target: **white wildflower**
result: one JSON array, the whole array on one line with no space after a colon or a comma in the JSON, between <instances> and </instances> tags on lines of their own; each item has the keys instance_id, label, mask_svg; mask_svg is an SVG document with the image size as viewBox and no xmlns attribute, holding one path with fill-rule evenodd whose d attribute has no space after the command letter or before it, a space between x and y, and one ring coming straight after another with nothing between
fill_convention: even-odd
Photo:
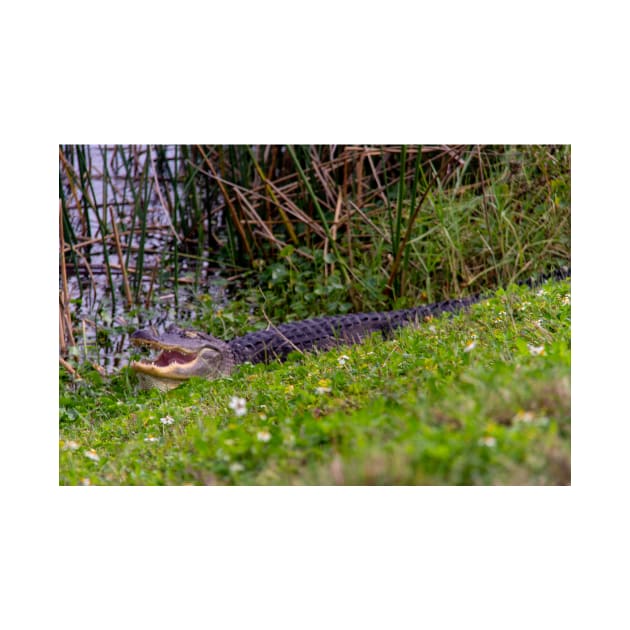
<instances>
[{"instance_id":1,"label":"white wildflower","mask_svg":"<svg viewBox=\"0 0 630 630\"><path fill-rule=\"evenodd\" d=\"M345 365L346 362L349 361L350 358L346 355L342 355L338 357L338 364L341 366Z\"/></svg>"},{"instance_id":2,"label":"white wildflower","mask_svg":"<svg viewBox=\"0 0 630 630\"><path fill-rule=\"evenodd\" d=\"M152 436L148 436L148 437L144 439L144 441L150 443L154 443L159 441L159 438Z\"/></svg>"},{"instance_id":3,"label":"white wildflower","mask_svg":"<svg viewBox=\"0 0 630 630\"><path fill-rule=\"evenodd\" d=\"M471 340L464 348L464 352L467 353L471 351L476 347L477 343L477 341L475 340Z\"/></svg>"},{"instance_id":4,"label":"white wildflower","mask_svg":"<svg viewBox=\"0 0 630 630\"><path fill-rule=\"evenodd\" d=\"M93 461L98 462L100 459L100 457L93 448L84 453L87 458Z\"/></svg>"},{"instance_id":5,"label":"white wildflower","mask_svg":"<svg viewBox=\"0 0 630 630\"><path fill-rule=\"evenodd\" d=\"M333 390L330 386L330 379L321 379L318 381L318 385L315 389L315 392L319 395L329 393Z\"/></svg>"},{"instance_id":6,"label":"white wildflower","mask_svg":"<svg viewBox=\"0 0 630 630\"><path fill-rule=\"evenodd\" d=\"M513 418L513 422L518 423L518 422L529 423L533 422L535 418L535 414L531 411L527 411L519 410Z\"/></svg>"},{"instance_id":7,"label":"white wildflower","mask_svg":"<svg viewBox=\"0 0 630 630\"><path fill-rule=\"evenodd\" d=\"M170 415L166 415L165 417L160 418L160 422L164 425L170 425L174 424L175 420Z\"/></svg>"},{"instance_id":8,"label":"white wildflower","mask_svg":"<svg viewBox=\"0 0 630 630\"><path fill-rule=\"evenodd\" d=\"M487 437L482 438L479 440L479 444L483 446L485 446L491 448L496 446L496 438L495 438L491 436L487 436Z\"/></svg>"},{"instance_id":9,"label":"white wildflower","mask_svg":"<svg viewBox=\"0 0 630 630\"><path fill-rule=\"evenodd\" d=\"M230 401L229 406L234 412L237 417L241 417L247 413L246 401L244 398L233 396Z\"/></svg>"},{"instance_id":10,"label":"white wildflower","mask_svg":"<svg viewBox=\"0 0 630 630\"><path fill-rule=\"evenodd\" d=\"M262 430L257 433L257 439L260 441L265 443L270 441L271 437L271 433L270 432L266 430Z\"/></svg>"},{"instance_id":11,"label":"white wildflower","mask_svg":"<svg viewBox=\"0 0 630 630\"><path fill-rule=\"evenodd\" d=\"M530 353L532 356L536 356L543 355L545 352L545 347L544 345L540 346L533 346L535 345L528 344L528 348Z\"/></svg>"},{"instance_id":12,"label":"white wildflower","mask_svg":"<svg viewBox=\"0 0 630 630\"><path fill-rule=\"evenodd\" d=\"M68 440L63 446L64 450L69 450L73 451L77 450L80 446L76 441L72 440Z\"/></svg>"},{"instance_id":13,"label":"white wildflower","mask_svg":"<svg viewBox=\"0 0 630 630\"><path fill-rule=\"evenodd\" d=\"M240 472L244 470L244 466L237 462L233 462L235 463L230 464L229 468L230 472L234 474Z\"/></svg>"}]
</instances>

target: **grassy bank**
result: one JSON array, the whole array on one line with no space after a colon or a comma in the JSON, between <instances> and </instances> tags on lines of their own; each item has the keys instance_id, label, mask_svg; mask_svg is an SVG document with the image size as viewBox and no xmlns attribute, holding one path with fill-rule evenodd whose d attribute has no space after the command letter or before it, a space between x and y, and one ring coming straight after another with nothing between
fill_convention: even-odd
<instances>
[{"instance_id":1,"label":"grassy bank","mask_svg":"<svg viewBox=\"0 0 630 630\"><path fill-rule=\"evenodd\" d=\"M315 355L296 356L284 364L241 366L233 376L213 382L194 380L168 394L138 391L128 368L108 380L94 371L82 371L83 380L75 384L60 370L60 484L565 484L570 482L570 280L534 289L513 286L464 313L401 330L389 341L373 338L362 345Z\"/></svg>"}]
</instances>

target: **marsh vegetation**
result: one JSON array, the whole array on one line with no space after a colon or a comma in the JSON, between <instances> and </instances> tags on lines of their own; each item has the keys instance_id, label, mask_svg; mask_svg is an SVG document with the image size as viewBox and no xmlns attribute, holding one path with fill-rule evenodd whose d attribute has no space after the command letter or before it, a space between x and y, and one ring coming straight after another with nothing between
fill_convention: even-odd
<instances>
[{"instance_id":1,"label":"marsh vegetation","mask_svg":"<svg viewBox=\"0 0 630 630\"><path fill-rule=\"evenodd\" d=\"M460 315L342 351L294 358L284 365L242 366L234 376L213 383L193 381L168 394L138 392L128 367L127 335L141 325L182 319L223 339L275 323L318 315L401 308L501 287L570 262L570 146L261 146L257 147L167 146L61 146L60 151L60 483L568 483L570 479L570 282L549 283L543 290L514 287Z\"/></svg>"}]
</instances>

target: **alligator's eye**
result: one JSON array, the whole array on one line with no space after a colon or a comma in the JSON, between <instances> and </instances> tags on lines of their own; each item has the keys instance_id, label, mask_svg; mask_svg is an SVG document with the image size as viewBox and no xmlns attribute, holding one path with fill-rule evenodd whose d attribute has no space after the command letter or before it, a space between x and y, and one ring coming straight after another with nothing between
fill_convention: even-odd
<instances>
[{"instance_id":1,"label":"alligator's eye","mask_svg":"<svg viewBox=\"0 0 630 630\"><path fill-rule=\"evenodd\" d=\"M198 335L195 331L187 330L184 332L184 336L190 338L197 338L198 336Z\"/></svg>"}]
</instances>

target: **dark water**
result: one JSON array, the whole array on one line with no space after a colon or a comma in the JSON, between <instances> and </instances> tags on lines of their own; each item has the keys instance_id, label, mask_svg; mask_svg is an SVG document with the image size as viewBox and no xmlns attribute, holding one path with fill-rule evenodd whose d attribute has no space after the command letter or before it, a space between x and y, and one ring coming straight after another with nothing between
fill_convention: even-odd
<instances>
[{"instance_id":1,"label":"dark water","mask_svg":"<svg viewBox=\"0 0 630 630\"><path fill-rule=\"evenodd\" d=\"M227 297L217 268L207 261L181 255L177 259L177 282L173 281L173 252L176 246L182 246L181 237L174 231L169 214L163 203L168 196L172 204L175 192L170 185L161 180L159 195L155 186L149 188L141 176L148 171L157 177L157 150L146 147L99 146L86 147L85 169L91 182L88 192L92 207L84 208L82 195L70 186L62 168L61 184L67 203L70 224L80 243L88 242L89 246L77 247L79 264L76 268L70 256L66 255L67 290L73 321L73 332L76 345L64 356L98 364L109 374L129 362L129 333L137 327L149 324L162 328L170 321L193 321L199 313L199 293L208 294L217 308L225 305ZM128 235L132 230L137 190L141 187L150 231L145 235L143 274L140 280L139 305L130 306L126 303L121 263L125 264L129 275L134 274L140 243L139 234L134 235L129 244ZM122 262L112 239L103 244L101 226L105 224L111 235L111 210L113 210L124 247ZM163 147L162 160L167 159L174 173L182 167L173 147ZM130 186L129 168L139 174L134 186ZM79 162L75 154L69 162L79 173ZM106 253L112 278L107 274ZM59 289L62 293L62 280L60 267Z\"/></svg>"}]
</instances>

